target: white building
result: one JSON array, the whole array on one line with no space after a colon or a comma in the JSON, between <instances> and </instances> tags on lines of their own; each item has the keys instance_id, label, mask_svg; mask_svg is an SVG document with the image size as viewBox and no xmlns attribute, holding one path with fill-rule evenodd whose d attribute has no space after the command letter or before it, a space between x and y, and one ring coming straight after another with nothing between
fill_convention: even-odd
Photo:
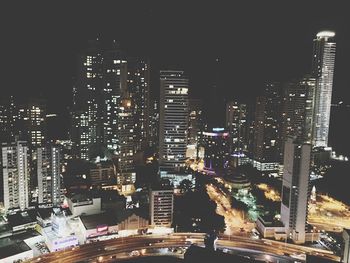
<instances>
[{"instance_id":1,"label":"white building","mask_svg":"<svg viewBox=\"0 0 350 263\"><path fill-rule=\"evenodd\" d=\"M283 180L282 187L281 218L282 221L290 238L296 243L305 243L306 239L306 232L307 226L306 224L308 207L309 191L310 158L311 152L311 145L309 144L300 143L291 137L289 137L285 143L284 160Z\"/></svg>"},{"instance_id":2,"label":"white building","mask_svg":"<svg viewBox=\"0 0 350 263\"><path fill-rule=\"evenodd\" d=\"M313 41L314 44L312 72L316 80L315 104L315 108L313 136L313 145L316 147L328 147L328 139L330 118L331 102L333 85L333 81L335 58L336 44L333 40L335 33L330 31L323 31L318 33Z\"/></svg>"},{"instance_id":3,"label":"white building","mask_svg":"<svg viewBox=\"0 0 350 263\"><path fill-rule=\"evenodd\" d=\"M37 168L38 190L38 203L52 203L55 205L59 205L61 202L61 196L60 175L61 171L60 160L60 150L58 146L50 145L45 147L41 147L37 149Z\"/></svg>"},{"instance_id":4,"label":"white building","mask_svg":"<svg viewBox=\"0 0 350 263\"><path fill-rule=\"evenodd\" d=\"M27 143L23 141L17 141L13 143L2 144L2 168L3 182L4 202L4 206L5 210L12 208L19 208L23 210L29 206L29 193L28 189L29 181L28 154L28 150Z\"/></svg>"},{"instance_id":5,"label":"white building","mask_svg":"<svg viewBox=\"0 0 350 263\"><path fill-rule=\"evenodd\" d=\"M154 190L150 191L150 207L151 225L157 227L170 227L172 223L174 206L174 191L172 190Z\"/></svg>"},{"instance_id":6,"label":"white building","mask_svg":"<svg viewBox=\"0 0 350 263\"><path fill-rule=\"evenodd\" d=\"M180 168L185 166L187 143L188 121L189 117L188 100L189 80L184 75L184 71L160 71L160 108L159 153L160 169L168 171L179 170Z\"/></svg>"},{"instance_id":7,"label":"white building","mask_svg":"<svg viewBox=\"0 0 350 263\"><path fill-rule=\"evenodd\" d=\"M73 216L90 215L101 213L101 198L96 198L90 197L83 195L77 194L67 198L67 200L68 206Z\"/></svg>"}]
</instances>

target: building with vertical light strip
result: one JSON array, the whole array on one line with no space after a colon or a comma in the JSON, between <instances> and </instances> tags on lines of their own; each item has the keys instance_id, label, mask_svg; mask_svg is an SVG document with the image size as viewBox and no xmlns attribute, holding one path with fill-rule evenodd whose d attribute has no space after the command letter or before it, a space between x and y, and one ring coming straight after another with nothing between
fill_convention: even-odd
<instances>
[{"instance_id":1,"label":"building with vertical light strip","mask_svg":"<svg viewBox=\"0 0 350 263\"><path fill-rule=\"evenodd\" d=\"M46 145L48 146L37 148L37 169L38 191L38 203L51 203L55 206L60 205L61 201L61 193L60 176L61 172L60 159L60 147L53 145Z\"/></svg>"},{"instance_id":2,"label":"building with vertical light strip","mask_svg":"<svg viewBox=\"0 0 350 263\"><path fill-rule=\"evenodd\" d=\"M160 169L164 171L176 171L185 166L186 151L187 145L188 119L188 100L189 80L185 76L183 71L169 71L160 71L160 122L159 145L159 153Z\"/></svg>"},{"instance_id":3,"label":"building with vertical light strip","mask_svg":"<svg viewBox=\"0 0 350 263\"><path fill-rule=\"evenodd\" d=\"M311 144L307 144L297 140L296 138L289 137L285 143L284 156L284 165L282 187L281 218L286 230L287 235L296 243L305 243L306 240L308 208L309 193L310 158L311 154Z\"/></svg>"},{"instance_id":4,"label":"building with vertical light strip","mask_svg":"<svg viewBox=\"0 0 350 263\"><path fill-rule=\"evenodd\" d=\"M242 104L235 101L231 101L226 104L226 127L230 134L230 152L238 152L247 151L248 147L248 139L247 133L248 129L247 124L247 108L246 104Z\"/></svg>"},{"instance_id":5,"label":"building with vertical light strip","mask_svg":"<svg viewBox=\"0 0 350 263\"><path fill-rule=\"evenodd\" d=\"M316 78L315 107L313 137L313 147L328 147L328 141L330 117L331 103L333 84L333 80L335 60L336 44L334 40L335 33L330 31L322 31L318 33L313 41L312 75Z\"/></svg>"},{"instance_id":6,"label":"building with vertical light strip","mask_svg":"<svg viewBox=\"0 0 350 263\"><path fill-rule=\"evenodd\" d=\"M5 210L13 208L19 208L23 210L29 207L29 183L30 177L29 177L28 154L28 147L26 142L22 141L17 141L15 142L2 144L2 166L3 194L4 206Z\"/></svg>"},{"instance_id":7,"label":"building with vertical light strip","mask_svg":"<svg viewBox=\"0 0 350 263\"><path fill-rule=\"evenodd\" d=\"M174 206L174 191L165 189L163 190L154 190L150 191L150 208L151 224L152 226L161 227L170 227L172 223Z\"/></svg>"}]
</instances>

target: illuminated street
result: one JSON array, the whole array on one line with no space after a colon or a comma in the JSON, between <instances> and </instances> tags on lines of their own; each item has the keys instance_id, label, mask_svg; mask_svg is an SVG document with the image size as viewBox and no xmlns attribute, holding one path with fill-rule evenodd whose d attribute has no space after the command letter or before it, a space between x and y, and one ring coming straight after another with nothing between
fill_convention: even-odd
<instances>
[{"instance_id":1,"label":"illuminated street","mask_svg":"<svg viewBox=\"0 0 350 263\"><path fill-rule=\"evenodd\" d=\"M175 252L175 256L182 257L183 251L169 250L168 248L188 247L193 243L199 245L203 245L204 234L200 233L177 233L169 235L135 236L131 237L108 240L84 245L45 255L32 259L27 262L75 262L87 260L94 262L108 262L116 259L120 259L159 254L166 255ZM291 255L299 255L302 253L316 254L323 257L339 261L339 257L335 256L331 252L321 249L312 248L268 240L254 240L246 237L234 236L220 236L216 246L226 248L249 250L265 253L272 255L283 256L287 253ZM159 250L166 247L168 250Z\"/></svg>"},{"instance_id":2,"label":"illuminated street","mask_svg":"<svg viewBox=\"0 0 350 263\"><path fill-rule=\"evenodd\" d=\"M281 197L278 191L277 191L268 185L263 183L261 183L256 185L260 190L264 191L264 194L266 198L275 202L279 202L281 201Z\"/></svg>"},{"instance_id":3,"label":"illuminated street","mask_svg":"<svg viewBox=\"0 0 350 263\"><path fill-rule=\"evenodd\" d=\"M254 228L254 223L249 223L245 222L244 217L244 211L240 211L232 208L231 204L230 197L220 189L212 184L208 184L206 188L207 188L207 192L211 200L212 200L217 204L217 208L216 212L225 218L225 222L226 226L225 234L229 235L235 233L239 233L241 228L242 228L247 232L251 231L252 228Z\"/></svg>"},{"instance_id":4,"label":"illuminated street","mask_svg":"<svg viewBox=\"0 0 350 263\"><path fill-rule=\"evenodd\" d=\"M324 195L317 195L316 204L311 204L310 206L308 219L309 223L319 228L319 229L327 231L340 232L345 228L350 228L350 207L343 203L331 197Z\"/></svg>"}]
</instances>

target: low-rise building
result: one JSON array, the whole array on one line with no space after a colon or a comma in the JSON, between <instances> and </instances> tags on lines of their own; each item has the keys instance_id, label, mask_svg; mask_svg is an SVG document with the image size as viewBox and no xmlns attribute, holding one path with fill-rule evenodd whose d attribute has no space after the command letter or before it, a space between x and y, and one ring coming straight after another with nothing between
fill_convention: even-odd
<instances>
[{"instance_id":1,"label":"low-rise building","mask_svg":"<svg viewBox=\"0 0 350 263\"><path fill-rule=\"evenodd\" d=\"M96 197L90 196L87 194L74 194L67 198L67 200L68 206L73 216L87 215L91 215L101 213L101 199L100 197Z\"/></svg>"}]
</instances>

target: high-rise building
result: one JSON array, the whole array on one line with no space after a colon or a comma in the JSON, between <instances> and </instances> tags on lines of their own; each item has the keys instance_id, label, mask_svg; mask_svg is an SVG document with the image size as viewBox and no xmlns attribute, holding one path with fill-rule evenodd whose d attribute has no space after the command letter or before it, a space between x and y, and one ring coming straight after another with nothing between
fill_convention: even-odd
<instances>
[{"instance_id":1,"label":"high-rise building","mask_svg":"<svg viewBox=\"0 0 350 263\"><path fill-rule=\"evenodd\" d=\"M5 211L12 208L19 208L23 210L29 207L29 180L28 151L28 147L26 142L22 141L18 141L11 143L2 143L2 177L3 199Z\"/></svg>"},{"instance_id":2,"label":"high-rise building","mask_svg":"<svg viewBox=\"0 0 350 263\"><path fill-rule=\"evenodd\" d=\"M188 100L189 80L184 75L183 71L169 71L160 71L160 121L159 144L159 158L161 170L168 171L175 171L185 166L186 151L187 143L188 121Z\"/></svg>"},{"instance_id":3,"label":"high-rise building","mask_svg":"<svg viewBox=\"0 0 350 263\"><path fill-rule=\"evenodd\" d=\"M134 129L133 108L131 99L123 98L121 100L121 104L119 108L118 131L119 146L118 149L118 183L123 184L130 184L136 182L136 175L134 163L135 144L134 141Z\"/></svg>"},{"instance_id":4,"label":"high-rise building","mask_svg":"<svg viewBox=\"0 0 350 263\"><path fill-rule=\"evenodd\" d=\"M127 61L124 54L120 49L117 43L113 43L112 48L107 50L102 53L103 58L102 63L102 78L103 82L102 91L102 95L100 103L100 112L98 120L98 124L102 122L102 127L100 124L98 127L102 136L103 145L109 150L115 154L117 154L119 145L118 130L118 117L121 98L126 96L127 92Z\"/></svg>"},{"instance_id":5,"label":"high-rise building","mask_svg":"<svg viewBox=\"0 0 350 263\"><path fill-rule=\"evenodd\" d=\"M31 154L35 152L36 148L42 146L46 141L46 101L39 99L31 99L26 103L19 107L18 119L18 123L17 127L19 134L19 138L28 142L28 146Z\"/></svg>"},{"instance_id":6,"label":"high-rise building","mask_svg":"<svg viewBox=\"0 0 350 263\"><path fill-rule=\"evenodd\" d=\"M222 128L214 128L210 131L203 132L204 156L204 164L205 168L209 170L216 171L223 170L225 166L226 162L228 162L230 158L229 141L229 133Z\"/></svg>"},{"instance_id":7,"label":"high-rise building","mask_svg":"<svg viewBox=\"0 0 350 263\"><path fill-rule=\"evenodd\" d=\"M101 142L102 138L101 129L99 129L99 124L101 125L102 118L100 109L101 105L102 81L102 63L103 59L101 50L98 41L90 41L89 47L80 54L78 60L76 84L73 89L72 129L71 134L75 149L75 153L79 158L88 160L91 154L91 147Z\"/></svg>"},{"instance_id":8,"label":"high-rise building","mask_svg":"<svg viewBox=\"0 0 350 263\"><path fill-rule=\"evenodd\" d=\"M150 193L150 210L151 224L152 226L163 227L170 227L172 223L173 218L174 204L174 191L172 190L168 190L162 189L164 190L151 190Z\"/></svg>"},{"instance_id":9,"label":"high-rise building","mask_svg":"<svg viewBox=\"0 0 350 263\"><path fill-rule=\"evenodd\" d=\"M311 144L304 143L290 136L285 143L284 156L284 165L282 187L281 218L282 221L286 229L287 235L296 243L304 243L306 239L307 222L308 211L309 189L310 161L311 149Z\"/></svg>"},{"instance_id":10,"label":"high-rise building","mask_svg":"<svg viewBox=\"0 0 350 263\"><path fill-rule=\"evenodd\" d=\"M149 60L136 58L128 58L128 91L129 91L133 106L134 126L135 142L137 151L138 150L142 149L149 144L150 128L150 64Z\"/></svg>"},{"instance_id":11,"label":"high-rise building","mask_svg":"<svg viewBox=\"0 0 350 263\"><path fill-rule=\"evenodd\" d=\"M159 146L159 102L156 100L154 100L150 109L150 119L149 123L150 129L150 145L155 147L157 150Z\"/></svg>"},{"instance_id":12,"label":"high-rise building","mask_svg":"<svg viewBox=\"0 0 350 263\"><path fill-rule=\"evenodd\" d=\"M202 101L198 99L189 99L189 122L188 133L187 152L187 156L189 157L198 158L199 156L199 149L202 144L203 119L203 108Z\"/></svg>"},{"instance_id":13,"label":"high-rise building","mask_svg":"<svg viewBox=\"0 0 350 263\"><path fill-rule=\"evenodd\" d=\"M300 80L289 82L284 85L283 92L283 103L281 130L281 148L283 153L284 144L288 136L295 136L301 139L305 142L310 143L312 142L312 129L313 125L314 103L315 79L311 78L308 76Z\"/></svg>"},{"instance_id":14,"label":"high-rise building","mask_svg":"<svg viewBox=\"0 0 350 263\"><path fill-rule=\"evenodd\" d=\"M248 150L248 135L247 112L247 108L246 104L241 104L235 101L231 101L226 104L226 127L230 134L230 152L240 152Z\"/></svg>"},{"instance_id":15,"label":"high-rise building","mask_svg":"<svg viewBox=\"0 0 350 263\"><path fill-rule=\"evenodd\" d=\"M16 126L18 119L18 109L13 96L10 96L9 98L0 102L0 141L3 142L10 142L15 140L15 135L17 135Z\"/></svg>"},{"instance_id":16,"label":"high-rise building","mask_svg":"<svg viewBox=\"0 0 350 263\"><path fill-rule=\"evenodd\" d=\"M254 144L253 148L254 166L261 171L271 171L279 169L279 164L282 160L281 145L280 135L281 131L282 101L282 85L279 83L271 83L266 85L264 96L258 97L257 99L255 112L254 133Z\"/></svg>"},{"instance_id":17,"label":"high-rise building","mask_svg":"<svg viewBox=\"0 0 350 263\"><path fill-rule=\"evenodd\" d=\"M330 31L322 31L318 33L313 41L312 75L316 78L315 104L315 108L313 136L313 147L328 147L328 140L330 117L331 103L333 84L334 67L335 61L336 44L334 40L335 33Z\"/></svg>"},{"instance_id":18,"label":"high-rise building","mask_svg":"<svg viewBox=\"0 0 350 263\"><path fill-rule=\"evenodd\" d=\"M55 145L47 145L37 149L37 170L38 192L38 203L51 203L56 206L56 205L60 205L61 201L61 177L60 179L61 169L60 148Z\"/></svg>"},{"instance_id":19,"label":"high-rise building","mask_svg":"<svg viewBox=\"0 0 350 263\"><path fill-rule=\"evenodd\" d=\"M342 262L345 263L350 263L350 229L345 229L344 228L343 233L344 247L342 258Z\"/></svg>"}]
</instances>

